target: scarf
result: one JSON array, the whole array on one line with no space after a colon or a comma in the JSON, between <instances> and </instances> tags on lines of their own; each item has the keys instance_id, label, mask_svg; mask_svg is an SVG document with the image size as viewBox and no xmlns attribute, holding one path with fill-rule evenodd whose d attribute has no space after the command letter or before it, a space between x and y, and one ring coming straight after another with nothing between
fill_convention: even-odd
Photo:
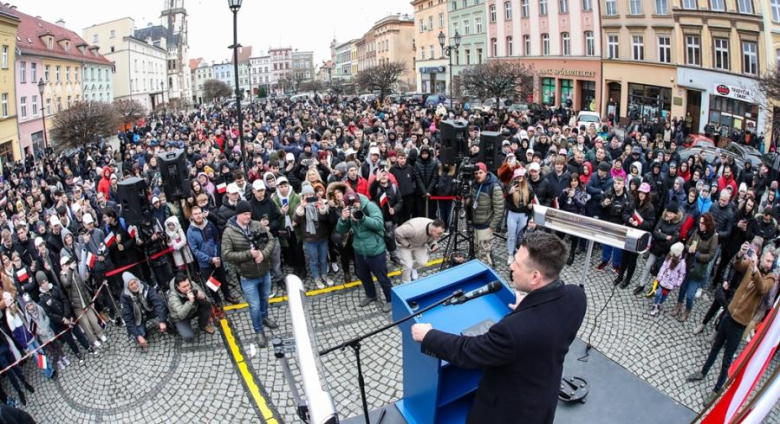
<instances>
[{"instance_id":1,"label":"scarf","mask_svg":"<svg viewBox=\"0 0 780 424\"><path fill-rule=\"evenodd\" d=\"M126 282L124 293L128 295L132 302L134 319L136 326L141 326L145 314L150 312L154 309L145 295L144 295L146 286L139 281L139 289L138 293L132 292L129 288Z\"/></svg>"},{"instance_id":2,"label":"scarf","mask_svg":"<svg viewBox=\"0 0 780 424\"><path fill-rule=\"evenodd\" d=\"M310 204L305 206L306 229L305 229L307 234L316 234L317 229L316 228L316 223L319 221L317 208L316 204Z\"/></svg>"}]
</instances>

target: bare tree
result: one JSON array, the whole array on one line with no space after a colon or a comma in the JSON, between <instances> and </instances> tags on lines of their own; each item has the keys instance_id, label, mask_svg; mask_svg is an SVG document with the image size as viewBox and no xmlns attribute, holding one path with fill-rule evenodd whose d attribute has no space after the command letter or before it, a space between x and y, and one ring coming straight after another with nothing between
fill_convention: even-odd
<instances>
[{"instance_id":1,"label":"bare tree","mask_svg":"<svg viewBox=\"0 0 780 424\"><path fill-rule=\"evenodd\" d=\"M391 93L394 86L398 83L401 76L405 70L404 64L400 62L391 62L365 69L358 74L356 82L360 89L373 92L374 91L379 91L380 102L383 102L386 95Z\"/></svg>"},{"instance_id":2,"label":"bare tree","mask_svg":"<svg viewBox=\"0 0 780 424\"><path fill-rule=\"evenodd\" d=\"M322 81L317 80L313 80L311 81L305 82L302 87L302 89L306 91L310 91L316 94L322 91L323 91L324 85Z\"/></svg>"},{"instance_id":3,"label":"bare tree","mask_svg":"<svg viewBox=\"0 0 780 424\"><path fill-rule=\"evenodd\" d=\"M758 79L757 84L759 95L753 101L766 111L769 121L774 122L778 117L774 116L776 107L780 105L780 68L776 67L767 71ZM772 133L770 136L770 142L780 138L780 125L772 125Z\"/></svg>"},{"instance_id":4,"label":"bare tree","mask_svg":"<svg viewBox=\"0 0 780 424\"><path fill-rule=\"evenodd\" d=\"M500 103L500 98L506 98L513 99L518 97L524 99L526 95L533 92L533 78L535 73L533 67L515 62L493 60L488 62L464 69L461 73L462 87L469 96L484 100L492 98L496 99L496 108Z\"/></svg>"},{"instance_id":5,"label":"bare tree","mask_svg":"<svg viewBox=\"0 0 780 424\"><path fill-rule=\"evenodd\" d=\"M146 116L147 112L144 106L139 101L132 99L120 99L114 101L113 106L118 115L120 121L124 126L133 125L145 116Z\"/></svg>"},{"instance_id":6,"label":"bare tree","mask_svg":"<svg viewBox=\"0 0 780 424\"><path fill-rule=\"evenodd\" d=\"M59 152L68 149L99 141L99 139L115 135L121 120L114 106L105 102L88 101L77 103L55 115L51 132L54 149Z\"/></svg>"},{"instance_id":7,"label":"bare tree","mask_svg":"<svg viewBox=\"0 0 780 424\"><path fill-rule=\"evenodd\" d=\"M207 102L213 101L213 100L226 97L231 96L232 92L232 88L227 84L219 80L214 79L210 79L203 82L203 92L204 100Z\"/></svg>"},{"instance_id":8,"label":"bare tree","mask_svg":"<svg viewBox=\"0 0 780 424\"><path fill-rule=\"evenodd\" d=\"M286 93L291 90L293 86L293 82L290 76L286 74L282 76L281 76L278 81L277 83L277 87L282 90L283 93Z\"/></svg>"},{"instance_id":9,"label":"bare tree","mask_svg":"<svg viewBox=\"0 0 780 424\"><path fill-rule=\"evenodd\" d=\"M293 92L297 94L302 87L306 79L304 72L294 72L290 80Z\"/></svg>"}]
</instances>

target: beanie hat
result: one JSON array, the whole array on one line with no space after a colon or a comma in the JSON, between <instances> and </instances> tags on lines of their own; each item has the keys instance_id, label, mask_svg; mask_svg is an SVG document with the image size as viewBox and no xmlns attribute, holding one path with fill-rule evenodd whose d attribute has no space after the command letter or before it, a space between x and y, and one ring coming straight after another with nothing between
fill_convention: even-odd
<instances>
[{"instance_id":1,"label":"beanie hat","mask_svg":"<svg viewBox=\"0 0 780 424\"><path fill-rule=\"evenodd\" d=\"M303 185L302 188L301 194L304 195L312 195L315 193L313 188L311 184L305 184L307 185Z\"/></svg>"},{"instance_id":2,"label":"beanie hat","mask_svg":"<svg viewBox=\"0 0 780 424\"><path fill-rule=\"evenodd\" d=\"M609 171L611 167L610 166L607 162L603 161L598 164L598 170L602 171L607 172Z\"/></svg>"},{"instance_id":3,"label":"beanie hat","mask_svg":"<svg viewBox=\"0 0 780 424\"><path fill-rule=\"evenodd\" d=\"M48 279L43 271L39 271L35 273L36 282L39 284L44 281L48 281Z\"/></svg>"},{"instance_id":4,"label":"beanie hat","mask_svg":"<svg viewBox=\"0 0 780 424\"><path fill-rule=\"evenodd\" d=\"M245 213L251 213L252 211L251 205L248 201L242 200L243 201L239 201L236 207L236 215L242 214Z\"/></svg>"},{"instance_id":5,"label":"beanie hat","mask_svg":"<svg viewBox=\"0 0 780 424\"><path fill-rule=\"evenodd\" d=\"M356 164L354 162L350 162L346 164L347 171L348 171L354 168L358 168Z\"/></svg>"},{"instance_id":6,"label":"beanie hat","mask_svg":"<svg viewBox=\"0 0 780 424\"><path fill-rule=\"evenodd\" d=\"M485 164L481 162L478 162L475 166L484 172L487 173L487 168Z\"/></svg>"},{"instance_id":7,"label":"beanie hat","mask_svg":"<svg viewBox=\"0 0 780 424\"><path fill-rule=\"evenodd\" d=\"M680 242L678 242L671 246L670 253L674 256L679 257L681 256L684 249L684 245Z\"/></svg>"},{"instance_id":8,"label":"beanie hat","mask_svg":"<svg viewBox=\"0 0 780 424\"><path fill-rule=\"evenodd\" d=\"M672 201L667 205L666 209L668 212L675 213L675 214L679 212L679 205L676 201Z\"/></svg>"}]
</instances>

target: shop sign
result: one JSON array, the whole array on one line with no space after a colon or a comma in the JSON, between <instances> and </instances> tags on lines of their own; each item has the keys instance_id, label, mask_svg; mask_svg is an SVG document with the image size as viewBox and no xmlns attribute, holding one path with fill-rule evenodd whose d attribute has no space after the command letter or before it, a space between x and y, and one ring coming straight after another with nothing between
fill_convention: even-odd
<instances>
[{"instance_id":1,"label":"shop sign","mask_svg":"<svg viewBox=\"0 0 780 424\"><path fill-rule=\"evenodd\" d=\"M547 76L565 76L574 77L595 78L597 72L593 71L578 70L568 69L543 69L538 72L538 75Z\"/></svg>"},{"instance_id":2,"label":"shop sign","mask_svg":"<svg viewBox=\"0 0 780 424\"><path fill-rule=\"evenodd\" d=\"M443 66L436 66L434 67L422 67L418 69L420 69L420 73L424 74L437 73L444 73L445 71L445 67Z\"/></svg>"},{"instance_id":3,"label":"shop sign","mask_svg":"<svg viewBox=\"0 0 780 424\"><path fill-rule=\"evenodd\" d=\"M716 84L714 89L715 93L721 96L735 99L752 103L754 102L753 94L751 90L739 87L732 86L724 84Z\"/></svg>"}]
</instances>

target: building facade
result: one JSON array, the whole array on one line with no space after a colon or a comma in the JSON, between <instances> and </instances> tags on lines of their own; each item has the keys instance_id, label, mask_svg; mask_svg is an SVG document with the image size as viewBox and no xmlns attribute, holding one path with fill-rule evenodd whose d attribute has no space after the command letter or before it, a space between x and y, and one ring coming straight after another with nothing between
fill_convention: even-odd
<instances>
[{"instance_id":1,"label":"building facade","mask_svg":"<svg viewBox=\"0 0 780 424\"><path fill-rule=\"evenodd\" d=\"M297 50L292 53L293 72L301 74L304 82L308 82L314 80L314 74L313 51L298 52Z\"/></svg>"},{"instance_id":2,"label":"building facade","mask_svg":"<svg viewBox=\"0 0 780 424\"><path fill-rule=\"evenodd\" d=\"M20 23L20 19L15 10L0 5L0 47L2 56L0 64L0 171L8 164L13 164L13 162L22 158L22 150L20 146L17 122L17 113L15 100L17 95L15 66L16 58L17 30ZM27 108L26 112L32 117L32 110L31 105L22 105ZM35 85L35 83L28 83L28 85Z\"/></svg>"},{"instance_id":3,"label":"building facade","mask_svg":"<svg viewBox=\"0 0 780 424\"><path fill-rule=\"evenodd\" d=\"M415 71L413 63L414 54L413 50L414 46L415 29L414 16L397 14L388 16L376 22L372 29L376 45L376 61L378 65L394 62L398 62L403 64L405 69L403 75L399 78L399 82L406 86L407 90L415 86Z\"/></svg>"},{"instance_id":4,"label":"building facade","mask_svg":"<svg viewBox=\"0 0 780 424\"><path fill-rule=\"evenodd\" d=\"M271 87L278 92L282 92L284 88L279 86L280 81L288 81L291 79L292 71L292 47L282 47L278 48L269 48L268 52L271 57L272 72L271 75Z\"/></svg>"},{"instance_id":5,"label":"building facade","mask_svg":"<svg viewBox=\"0 0 780 424\"><path fill-rule=\"evenodd\" d=\"M271 76L271 57L261 52L258 56L250 58L250 65L251 91L254 96L260 95L260 87L264 87L266 94L270 92Z\"/></svg>"},{"instance_id":6,"label":"building facade","mask_svg":"<svg viewBox=\"0 0 780 424\"><path fill-rule=\"evenodd\" d=\"M353 42L357 44L356 40L351 40L334 46L336 55L335 62L335 68L331 77L342 79L349 80L355 76L352 72L352 46Z\"/></svg>"},{"instance_id":7,"label":"building facade","mask_svg":"<svg viewBox=\"0 0 780 424\"><path fill-rule=\"evenodd\" d=\"M190 74L190 84L192 95L191 102L194 104L201 104L202 102L203 92L202 81L199 81L198 71L205 62L204 58L195 58L189 60Z\"/></svg>"},{"instance_id":8,"label":"building facade","mask_svg":"<svg viewBox=\"0 0 780 424\"><path fill-rule=\"evenodd\" d=\"M703 1L679 1L674 4L675 37L678 43L676 54L677 69L675 95L682 100L684 113L692 118L692 132L704 132L706 124L719 129L722 135L729 136L735 131L750 131L755 133L766 128L766 114L761 105L765 103L758 92L757 79L767 68L768 53L764 39L764 22L760 8L754 8L754 2L746 0ZM674 97L673 101L681 102Z\"/></svg>"},{"instance_id":9,"label":"building facade","mask_svg":"<svg viewBox=\"0 0 780 424\"><path fill-rule=\"evenodd\" d=\"M448 93L449 82L448 61L441 48L438 37L442 32L447 40L449 32L448 23L448 4L446 0L416 0L411 3L414 8L414 20L416 24L414 43L414 61L416 89L418 92L431 93Z\"/></svg>"},{"instance_id":10,"label":"building facade","mask_svg":"<svg viewBox=\"0 0 780 424\"><path fill-rule=\"evenodd\" d=\"M358 55L358 73L366 69L377 65L376 54L376 44L373 31L369 30L357 43Z\"/></svg>"},{"instance_id":11,"label":"building facade","mask_svg":"<svg viewBox=\"0 0 780 424\"><path fill-rule=\"evenodd\" d=\"M104 23L91 26L83 30L83 35L86 40L99 47L99 53L113 64L115 70L113 87L115 99L135 99L150 111L167 102L169 97L166 89L168 52L165 38L158 39L158 45L152 44L152 39L142 40L135 37L135 24L132 18L127 17Z\"/></svg>"},{"instance_id":12,"label":"building facade","mask_svg":"<svg viewBox=\"0 0 780 424\"><path fill-rule=\"evenodd\" d=\"M227 61L227 60L220 63L215 63L212 65L213 73L213 78L218 80L226 84L231 87L231 90L235 90L234 68L232 61Z\"/></svg>"},{"instance_id":13,"label":"building facade","mask_svg":"<svg viewBox=\"0 0 780 424\"><path fill-rule=\"evenodd\" d=\"M449 32L445 31L447 38L444 45L454 45L454 36L457 32L461 37L460 48L452 53L452 59L453 67L452 72L454 95L457 97L461 95L460 80L460 72L467 67L484 62L487 57L487 22L485 18L486 6L484 0L452 0L448 2L449 8L448 12Z\"/></svg>"},{"instance_id":14,"label":"building facade","mask_svg":"<svg viewBox=\"0 0 780 424\"><path fill-rule=\"evenodd\" d=\"M113 102L113 79L114 69L113 64L102 62L84 62L82 76L83 91L82 98L86 101L96 101L109 103ZM87 50L89 54L98 57L100 56L98 46L89 46Z\"/></svg>"}]
</instances>

